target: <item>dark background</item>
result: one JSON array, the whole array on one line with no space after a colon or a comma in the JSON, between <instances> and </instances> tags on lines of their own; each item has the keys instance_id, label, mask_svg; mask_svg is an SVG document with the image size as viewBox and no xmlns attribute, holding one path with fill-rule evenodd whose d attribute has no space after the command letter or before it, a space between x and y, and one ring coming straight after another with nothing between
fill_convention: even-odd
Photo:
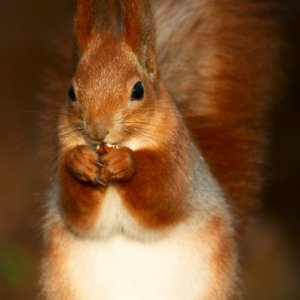
<instances>
[{"instance_id":1,"label":"dark background","mask_svg":"<svg viewBox=\"0 0 300 300\"><path fill-rule=\"evenodd\" d=\"M45 73L53 58L55 51L55 42L62 32L71 32L74 7L74 0L31 0L25 1L9 0L1 0L0 7L0 224L0 299L6 300L15 299L34 299L36 294L38 279L39 261L41 253L41 217L44 198L42 193L45 183L45 179L42 173L43 162L38 158L41 141L39 137L40 130L38 120L42 113L39 95L45 86ZM286 62L288 69L287 89L282 100L274 105L272 116L272 131L270 137L268 179L265 184L264 199L260 221L249 238L248 259L244 262L246 266L245 280L250 300L300 300L300 215L299 211L300 161L300 2L296 0L281 0L281 15L286 37L291 46Z\"/></svg>"}]
</instances>

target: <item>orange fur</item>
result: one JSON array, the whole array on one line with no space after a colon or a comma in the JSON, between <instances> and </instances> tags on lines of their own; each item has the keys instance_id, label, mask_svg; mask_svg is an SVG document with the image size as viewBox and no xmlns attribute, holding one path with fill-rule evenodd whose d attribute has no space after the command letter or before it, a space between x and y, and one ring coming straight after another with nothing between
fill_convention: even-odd
<instances>
[{"instance_id":1,"label":"orange fur","mask_svg":"<svg viewBox=\"0 0 300 300\"><path fill-rule=\"evenodd\" d=\"M94 0L84 0L80 1L77 1L77 10L78 12L76 16L75 23L75 31L77 38L78 44L82 50L83 49L87 46L92 32L91 19L94 18L94 9L96 1Z\"/></svg>"},{"instance_id":2,"label":"orange fur","mask_svg":"<svg viewBox=\"0 0 300 300\"><path fill-rule=\"evenodd\" d=\"M283 83L282 54L283 44L280 34L279 22L276 22L276 9L274 5L249 0L245 1L235 0L229 2L222 0L197 1L187 0L183 8L180 1L168 1L164 4L157 0L153 1L157 28L158 39L157 52L162 78L172 96L174 97L192 135L205 156L211 168L224 190L235 217L236 229L242 234L249 221L248 217L257 203L262 184L261 177L266 143L269 106L274 98L278 97Z\"/></svg>"},{"instance_id":3,"label":"orange fur","mask_svg":"<svg viewBox=\"0 0 300 300\"><path fill-rule=\"evenodd\" d=\"M142 65L144 65L148 70L150 72L154 74L156 73L155 50L155 41L150 38L154 33L152 23L153 22L150 7L149 1L139 1L134 0L129 2L123 0L124 10L130 12L125 14L124 19L124 26L126 30L125 35L126 41L133 51L137 54Z\"/></svg>"},{"instance_id":4,"label":"orange fur","mask_svg":"<svg viewBox=\"0 0 300 300\"><path fill-rule=\"evenodd\" d=\"M260 186L260 175L266 136L265 122L267 109L271 100L277 95L281 81L281 73L276 73L280 60L281 42L276 24L270 15L270 6L250 0L233 0L229 3L224 0L151 1L153 14L148 1L113 1L79 0L75 22L75 35L80 54L73 80L77 101L63 106L60 111L59 123L58 178L59 196L55 205L60 208L61 230L70 230L84 237L97 237L97 226L102 212L110 206L103 205L112 188L121 200L121 206L129 216L124 217L118 210L116 223L125 220L120 226L126 233L126 226L137 226L141 231L161 234L181 224L187 224L191 217L196 224L204 219L205 224L198 233L207 244L206 251L211 252L209 265L215 277L211 279L209 295L204 299L236 299L240 297L237 278L238 268L235 241L236 232L242 233L248 220L247 216L254 206ZM230 216L225 204L218 198L221 194L202 161L201 152L218 181L230 207ZM138 81L142 82L145 92L143 101L130 101L132 88ZM98 154L95 148L103 142L121 146L103 154ZM62 258L56 255L50 242L46 260L59 262ZM50 225L48 239L60 241L65 239ZM136 238L140 233L127 231ZM202 174L207 174L207 181L201 178ZM47 265L50 270L58 266ZM153 23L157 29L156 38Z\"/></svg>"},{"instance_id":5,"label":"orange fur","mask_svg":"<svg viewBox=\"0 0 300 300\"><path fill-rule=\"evenodd\" d=\"M48 300L56 299L57 300L69 299L76 300L76 295L74 291L74 287L70 286L70 278L65 274L66 264L66 256L63 250L69 245L70 241L65 234L65 228L62 228L60 224L52 217L48 217L46 222L47 226L47 236L48 234L47 242L45 245L45 249L46 249L43 262L43 273L42 284L43 282L42 290L39 296L39 299Z\"/></svg>"},{"instance_id":6,"label":"orange fur","mask_svg":"<svg viewBox=\"0 0 300 300\"><path fill-rule=\"evenodd\" d=\"M180 171L176 165L176 158L177 150L168 152L160 150L150 151L137 151L134 156L136 167L136 174L130 181L120 184L119 189L125 205L134 216L140 221L143 226L157 229L161 227L168 226L175 224L181 221L186 217L188 208L184 200L189 189L185 185L185 180L181 178ZM177 145L170 145L171 148ZM175 162L174 166L171 165Z\"/></svg>"},{"instance_id":7,"label":"orange fur","mask_svg":"<svg viewBox=\"0 0 300 300\"><path fill-rule=\"evenodd\" d=\"M211 216L207 223L206 227L203 233L203 237L207 242L211 248L213 254L211 258L211 262L215 271L215 276L214 281L218 283L212 287L211 294L207 299L212 299L220 297L226 299L235 300L240 299L240 295L238 283L236 283L236 286L227 289L231 292L227 295L223 295L224 291L217 288L227 281L227 278L233 276L234 269L238 259L234 254L232 239L233 239L232 230L228 225L226 219L221 213Z\"/></svg>"},{"instance_id":8,"label":"orange fur","mask_svg":"<svg viewBox=\"0 0 300 300\"><path fill-rule=\"evenodd\" d=\"M85 172L85 170L79 169L76 168L92 168L97 167L94 161L91 161L87 153L79 152L79 157L84 160L85 165L80 161L72 160L72 154L79 149L76 148L70 152L64 153L61 158L59 172L61 184L60 194L62 214L67 225L81 232L85 232L91 229L95 224L101 205L101 200L105 195L105 189L100 186L96 186L91 182L96 179L97 170L88 171L88 175L91 171L91 180L82 173L78 174L81 171ZM78 176L77 178L73 176L74 172ZM69 172L71 167L74 171Z\"/></svg>"}]
</instances>

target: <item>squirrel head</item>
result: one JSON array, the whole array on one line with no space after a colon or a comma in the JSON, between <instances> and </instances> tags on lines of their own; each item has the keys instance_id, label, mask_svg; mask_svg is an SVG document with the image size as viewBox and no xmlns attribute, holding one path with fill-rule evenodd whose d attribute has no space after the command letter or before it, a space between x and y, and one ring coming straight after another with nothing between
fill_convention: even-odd
<instances>
[{"instance_id":1,"label":"squirrel head","mask_svg":"<svg viewBox=\"0 0 300 300\"><path fill-rule=\"evenodd\" d=\"M155 38L149 1L109 0L78 0L77 11L75 19L75 35L79 53L79 58L69 94L68 114L64 114L65 123L81 129L85 141L90 144L98 144L103 142L112 144L125 145L129 140L138 139L150 140L159 134L157 129L164 120L166 112L163 108L169 105L170 100L160 82L155 57Z\"/></svg>"}]
</instances>

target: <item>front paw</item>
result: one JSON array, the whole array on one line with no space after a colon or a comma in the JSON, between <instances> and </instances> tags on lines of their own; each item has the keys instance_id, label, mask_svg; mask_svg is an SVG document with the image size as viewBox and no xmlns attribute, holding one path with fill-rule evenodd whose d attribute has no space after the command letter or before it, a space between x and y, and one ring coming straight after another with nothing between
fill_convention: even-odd
<instances>
[{"instance_id":1,"label":"front paw","mask_svg":"<svg viewBox=\"0 0 300 300\"><path fill-rule=\"evenodd\" d=\"M100 156L100 162L104 165L101 171L105 175L103 177L108 176L110 180L116 180L114 181L122 180L126 180L130 179L133 175L135 171L134 161L133 156L133 151L128 148L123 147L119 148L113 149L112 150Z\"/></svg>"},{"instance_id":2,"label":"front paw","mask_svg":"<svg viewBox=\"0 0 300 300\"><path fill-rule=\"evenodd\" d=\"M97 153L87 146L81 145L72 149L67 153L66 158L66 164L67 168L79 181L92 183L95 184L106 185L107 181L99 176L102 165L99 161Z\"/></svg>"}]
</instances>

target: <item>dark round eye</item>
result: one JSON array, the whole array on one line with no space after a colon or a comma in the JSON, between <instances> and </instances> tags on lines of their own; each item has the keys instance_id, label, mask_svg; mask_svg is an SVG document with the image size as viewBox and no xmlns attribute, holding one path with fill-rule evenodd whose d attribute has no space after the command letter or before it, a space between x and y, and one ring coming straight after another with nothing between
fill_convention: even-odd
<instances>
[{"instance_id":1,"label":"dark round eye","mask_svg":"<svg viewBox=\"0 0 300 300\"><path fill-rule=\"evenodd\" d=\"M138 100L142 100L144 96L144 88L141 82L139 80L134 86L132 90L131 99L131 100L135 101Z\"/></svg>"},{"instance_id":2,"label":"dark round eye","mask_svg":"<svg viewBox=\"0 0 300 300\"><path fill-rule=\"evenodd\" d=\"M75 89L74 91L74 87L75 86L71 85L68 92L69 99L73 102L74 102L78 99L76 99Z\"/></svg>"}]
</instances>

